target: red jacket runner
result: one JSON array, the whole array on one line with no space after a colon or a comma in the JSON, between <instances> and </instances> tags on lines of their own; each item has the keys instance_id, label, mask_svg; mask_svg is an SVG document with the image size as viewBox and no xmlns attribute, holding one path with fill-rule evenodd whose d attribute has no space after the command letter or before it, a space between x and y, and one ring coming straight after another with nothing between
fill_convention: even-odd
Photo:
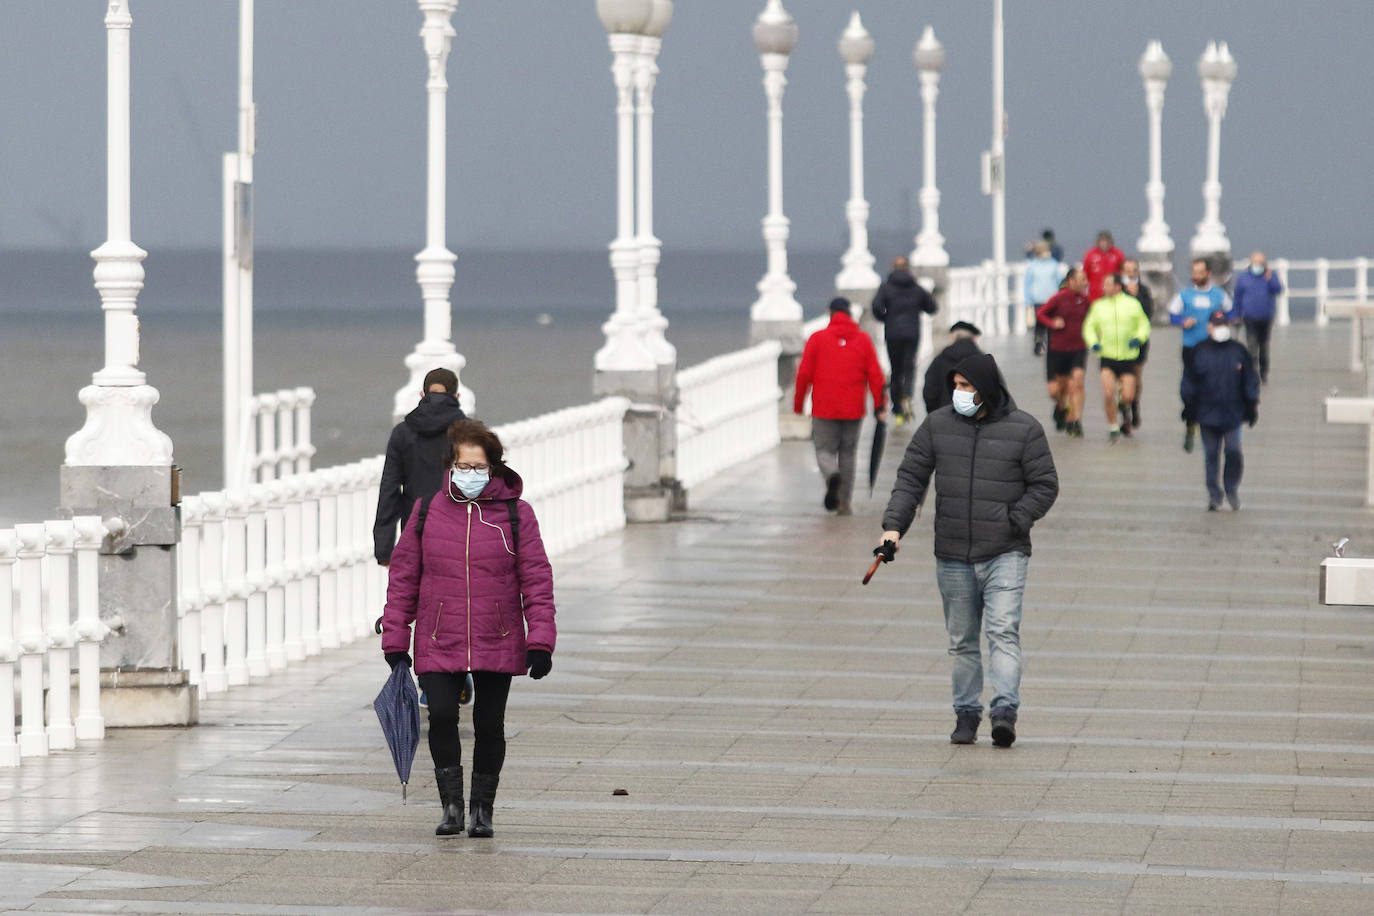
<instances>
[{"instance_id":1,"label":"red jacket runner","mask_svg":"<svg viewBox=\"0 0 1374 916\"><path fill-rule=\"evenodd\" d=\"M1092 302L1102 297L1102 280L1109 274L1119 271L1125 259L1124 254L1114 246L1104 253L1095 245L1083 255L1083 269L1089 281L1088 300Z\"/></svg>"},{"instance_id":2,"label":"red jacket runner","mask_svg":"<svg viewBox=\"0 0 1374 916\"><path fill-rule=\"evenodd\" d=\"M796 378L794 408L797 413L803 412L807 392L811 393L813 417L824 419L861 419L865 414L865 387L871 391L875 407L884 407L883 375L875 350L868 335L845 312L832 312L829 325L811 336L806 343Z\"/></svg>"},{"instance_id":3,"label":"red jacket runner","mask_svg":"<svg viewBox=\"0 0 1374 916\"><path fill-rule=\"evenodd\" d=\"M1086 344L1082 336L1082 326L1092 303L1087 297L1066 288L1061 290L1037 310L1036 314L1040 325L1050 328L1049 349L1056 352L1073 352L1086 349ZM1053 327L1054 318L1062 318L1066 324L1061 330Z\"/></svg>"}]
</instances>

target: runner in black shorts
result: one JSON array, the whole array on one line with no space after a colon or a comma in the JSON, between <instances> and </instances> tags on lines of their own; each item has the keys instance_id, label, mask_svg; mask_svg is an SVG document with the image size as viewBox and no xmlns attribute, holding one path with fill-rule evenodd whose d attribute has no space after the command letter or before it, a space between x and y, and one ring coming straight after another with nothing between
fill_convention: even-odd
<instances>
[{"instance_id":1,"label":"runner in black shorts","mask_svg":"<svg viewBox=\"0 0 1374 916\"><path fill-rule=\"evenodd\" d=\"M1128 258L1122 264L1123 290L1140 302L1147 318L1153 320L1154 304L1152 295L1148 287L1141 281L1139 264L1136 259ZM1141 344L1139 358L1137 362L1135 397L1129 406L1131 410L1131 424L1133 428L1141 425L1140 412L1140 400L1143 390L1143 368L1148 359L1150 341L1146 340Z\"/></svg>"},{"instance_id":2,"label":"runner in black shorts","mask_svg":"<svg viewBox=\"0 0 1374 916\"><path fill-rule=\"evenodd\" d=\"M1087 349L1072 351L1048 351L1046 363L1046 381L1052 381L1061 377L1071 377L1075 369L1085 372L1087 363Z\"/></svg>"},{"instance_id":3,"label":"runner in black shorts","mask_svg":"<svg viewBox=\"0 0 1374 916\"><path fill-rule=\"evenodd\" d=\"M1066 275L1062 289L1037 310L1037 322L1049 330L1049 344L1046 359L1046 374L1048 391L1055 404L1054 416L1057 428L1072 437L1082 437L1082 415L1085 398L1085 377L1087 349L1081 333L1082 324L1090 305L1086 297L1087 279L1081 268L1075 268Z\"/></svg>"}]
</instances>

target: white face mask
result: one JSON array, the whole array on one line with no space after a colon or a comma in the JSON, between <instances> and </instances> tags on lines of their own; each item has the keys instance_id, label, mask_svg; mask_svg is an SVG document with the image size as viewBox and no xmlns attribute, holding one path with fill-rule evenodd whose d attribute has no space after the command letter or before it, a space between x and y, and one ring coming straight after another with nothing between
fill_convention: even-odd
<instances>
[{"instance_id":1,"label":"white face mask","mask_svg":"<svg viewBox=\"0 0 1374 916\"><path fill-rule=\"evenodd\" d=\"M490 471L464 470L453 468L451 472L451 478L454 484L466 499L474 499L484 490L490 478Z\"/></svg>"},{"instance_id":2,"label":"white face mask","mask_svg":"<svg viewBox=\"0 0 1374 916\"><path fill-rule=\"evenodd\" d=\"M1231 340L1231 330L1229 326L1222 325L1212 328L1210 333L1213 340L1217 342L1225 342Z\"/></svg>"},{"instance_id":3,"label":"white face mask","mask_svg":"<svg viewBox=\"0 0 1374 916\"><path fill-rule=\"evenodd\" d=\"M968 417L974 416L979 411L979 406L975 401L975 393L961 390L955 390L952 395L952 405L957 412L962 415Z\"/></svg>"},{"instance_id":4,"label":"white face mask","mask_svg":"<svg viewBox=\"0 0 1374 916\"><path fill-rule=\"evenodd\" d=\"M1249 269L1252 274L1257 275L1263 275L1266 269L1264 265L1260 264L1251 264Z\"/></svg>"}]
</instances>

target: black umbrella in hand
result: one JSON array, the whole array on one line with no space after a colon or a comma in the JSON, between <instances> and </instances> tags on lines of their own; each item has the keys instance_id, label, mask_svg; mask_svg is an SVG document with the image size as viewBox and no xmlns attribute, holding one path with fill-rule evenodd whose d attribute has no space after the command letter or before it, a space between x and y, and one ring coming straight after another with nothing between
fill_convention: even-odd
<instances>
[{"instance_id":1,"label":"black umbrella in hand","mask_svg":"<svg viewBox=\"0 0 1374 916\"><path fill-rule=\"evenodd\" d=\"M872 496L876 479L883 455L887 432L887 423L879 416L875 416L875 426L871 445L870 454L868 483L870 497Z\"/></svg>"},{"instance_id":2,"label":"black umbrella in hand","mask_svg":"<svg viewBox=\"0 0 1374 916\"><path fill-rule=\"evenodd\" d=\"M403 804L406 798L406 790L419 741L420 726L419 717L419 698L408 664L396 664L388 679L374 701L373 705L393 758L397 774L402 784Z\"/></svg>"}]
</instances>

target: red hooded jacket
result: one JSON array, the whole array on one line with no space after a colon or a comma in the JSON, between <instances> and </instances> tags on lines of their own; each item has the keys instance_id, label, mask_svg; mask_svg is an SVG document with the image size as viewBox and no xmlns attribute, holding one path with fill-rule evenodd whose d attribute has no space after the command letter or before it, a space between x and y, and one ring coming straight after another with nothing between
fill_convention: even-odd
<instances>
[{"instance_id":1,"label":"red hooded jacket","mask_svg":"<svg viewBox=\"0 0 1374 916\"><path fill-rule=\"evenodd\" d=\"M1115 245L1105 252L1095 245L1083 255L1083 269L1089 281L1088 298L1090 302L1095 301L1102 296L1102 281L1108 275L1119 271L1125 259L1124 255Z\"/></svg>"},{"instance_id":2,"label":"red hooded jacket","mask_svg":"<svg viewBox=\"0 0 1374 916\"><path fill-rule=\"evenodd\" d=\"M870 338L846 312L832 312L829 325L811 336L806 343L796 378L794 408L797 413L803 413L808 390L812 400L811 416L823 419L860 419L866 415L865 387L871 391L875 407L882 407L885 403L883 392L884 377Z\"/></svg>"}]
</instances>

